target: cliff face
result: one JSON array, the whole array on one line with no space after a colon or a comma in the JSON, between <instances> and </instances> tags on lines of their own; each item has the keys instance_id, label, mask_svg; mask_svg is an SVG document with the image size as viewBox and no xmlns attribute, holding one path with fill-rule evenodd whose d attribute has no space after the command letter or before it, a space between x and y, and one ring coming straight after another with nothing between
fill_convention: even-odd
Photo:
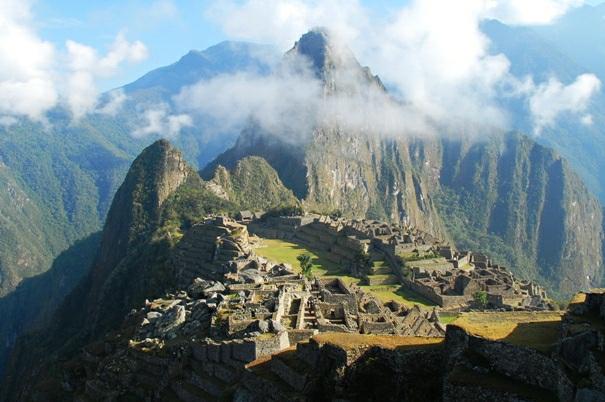
<instances>
[{"instance_id":1,"label":"cliff face","mask_svg":"<svg viewBox=\"0 0 605 402\"><path fill-rule=\"evenodd\" d=\"M563 159L553 151L519 135L511 135L473 144L448 141L443 141L440 165L435 167L440 170L439 211L452 238L461 246L466 248L479 247L512 267L520 274L546 281L555 290L563 294L569 294L576 290L599 285L603 274L603 257L602 253L603 231L601 225L603 214L598 200L589 193L580 179Z\"/></svg>"},{"instance_id":2,"label":"cliff face","mask_svg":"<svg viewBox=\"0 0 605 402\"><path fill-rule=\"evenodd\" d=\"M600 205L565 161L552 151L520 135L495 132L480 140L415 138L405 135L386 137L370 127L356 129L346 128L336 122L318 117L312 133L301 133L302 142L296 143L265 132L253 125L244 130L233 148L220 155L208 169L219 164L234 167L241 158L252 155L263 157L277 172L283 183L302 199L306 209L325 213L339 210L347 216L375 218L408 223L446 240L453 240L460 248L486 250L501 264L509 265L519 275L548 281L552 289L563 294L600 284L603 275L602 230L603 215ZM361 93L371 90L384 91L379 79L360 66L348 50L338 50L321 31L304 35L286 57L297 54L308 59L316 75L324 84L324 99L341 94Z\"/></svg>"}]
</instances>

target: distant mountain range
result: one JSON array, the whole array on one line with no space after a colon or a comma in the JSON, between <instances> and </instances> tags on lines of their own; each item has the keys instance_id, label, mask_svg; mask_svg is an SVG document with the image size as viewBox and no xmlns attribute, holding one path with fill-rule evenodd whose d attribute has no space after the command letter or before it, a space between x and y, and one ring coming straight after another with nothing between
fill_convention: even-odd
<instances>
[{"instance_id":1,"label":"distant mountain range","mask_svg":"<svg viewBox=\"0 0 605 402\"><path fill-rule=\"evenodd\" d=\"M193 169L204 169L203 176L210 180L219 164L233 170L243 158L256 154L266 159L254 163L269 166L282 183L310 208L326 211L341 209L352 214L394 219L408 218L419 226L457 242L462 246L489 251L522 274L546 280L552 288L564 293L602 281L602 208L590 192L605 200L605 160L605 96L602 92L589 107L594 120L592 127L562 120L555 128L545 130L536 142L518 135L496 137L493 141L481 144L461 143L444 140L423 142L361 141L356 133L345 133L333 127L321 127L314 141L301 150L274 140L250 126L244 133L230 132L206 135L204 116L199 116L173 140ZM0 297L0 315L7 318L0 325L0 338L8 351L19 334L48 319L54 309L88 271L96 252L98 236L115 194L131 163L144 147L161 137L161 133L135 139L131 135L145 109L162 103L171 111L174 96L185 86L223 74L244 71L269 74L280 56L273 47L226 41L202 52L192 51L172 65L158 69L121 88L129 98L117 115L91 114L75 125L66 111L60 108L49 114L50 126L24 121L9 127L0 126L0 188L8 190L0 192ZM568 83L583 72L595 72L605 83L605 58L599 56L605 47L598 39L603 38L602 7L586 6L571 13L552 26L535 28L510 27L492 20L481 27L492 40L492 52L503 52L512 62L512 72L519 77L530 73L540 80L553 74ZM528 133L532 125L522 112L525 104L504 104L515 112L517 128ZM49 278L46 286L59 290L50 294L38 291L42 278ZM362 73L371 85L383 85L365 69ZM316 57L322 75L330 72ZM50 270L46 276L25 280Z\"/></svg>"}]
</instances>

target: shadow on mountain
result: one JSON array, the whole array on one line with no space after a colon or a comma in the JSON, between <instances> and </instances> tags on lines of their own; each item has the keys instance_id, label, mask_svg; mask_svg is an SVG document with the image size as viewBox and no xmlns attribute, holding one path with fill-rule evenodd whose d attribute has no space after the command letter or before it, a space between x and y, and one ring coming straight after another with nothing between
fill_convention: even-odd
<instances>
[{"instance_id":1,"label":"shadow on mountain","mask_svg":"<svg viewBox=\"0 0 605 402\"><path fill-rule=\"evenodd\" d=\"M2 377L7 359L18 336L24 333L43 327L63 300L69 294L88 271L96 253L100 242L100 231L76 242L70 247L57 256L49 270L42 274L23 280L14 292L0 299L0 352L0 377Z\"/></svg>"}]
</instances>

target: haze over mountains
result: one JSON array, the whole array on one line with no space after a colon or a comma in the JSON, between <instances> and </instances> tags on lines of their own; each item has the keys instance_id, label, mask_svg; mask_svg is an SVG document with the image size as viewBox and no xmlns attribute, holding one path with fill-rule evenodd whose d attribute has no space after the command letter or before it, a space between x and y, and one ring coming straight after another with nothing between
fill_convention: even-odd
<instances>
[{"instance_id":1,"label":"haze over mountains","mask_svg":"<svg viewBox=\"0 0 605 402\"><path fill-rule=\"evenodd\" d=\"M545 281L552 289L566 295L578 289L603 283L603 209L593 194L604 200L605 179L601 175L605 145L605 95L597 92L582 115L591 116L591 124L563 115L533 138L534 124L524 100L502 98L500 102L512 115L513 127L530 135L506 135L503 129L489 125L448 136L411 105L397 103L384 89L386 85L368 69L362 67L345 46L328 44L321 30L305 36L291 52L309 58L285 63L275 47L237 42L224 42L204 51L192 51L172 65L151 72L121 89L127 98L115 115L93 114L74 125L65 109L58 108L49 115L50 127L24 120L0 128L0 184L9 191L0 193L0 291L0 312L4 318L0 334L10 347L19 333L52 316L42 305L56 306L86 274L97 250L99 235L115 194L136 154L159 137L168 136L193 169L203 170L203 177L237 189L237 178L221 182L214 169L220 164L233 171L262 171L271 189L286 187L310 209L328 212L336 211L382 219L407 220L424 229L457 242L461 246L487 250L522 275ZM554 76L567 86L583 73L595 73L605 82L605 67L573 44L579 38L592 46L602 29L598 19L583 16L601 14L602 8L585 6L548 27L532 28L512 27L492 20L481 27L491 39L491 52L507 54L512 73L520 79L529 74L539 83ZM236 103L242 110L226 110L220 99L238 97L231 84L245 82L248 89L267 90L255 99L264 102L267 109L257 108L255 103ZM49 274L49 286L60 290L50 296L40 293L23 300L23 293L41 286L35 280L20 281L51 269L61 275ZM106 245L97 256L98 270L114 268L127 252L111 256L112 262L101 261L115 247ZM307 102L318 95L339 99L327 106L328 113L317 113L327 104ZM241 159L252 155L264 157L265 161L253 159L242 167ZM358 122L349 112L367 106ZM121 229L104 234L104 238L126 236ZM216 97L200 109L199 96ZM129 302L144 294L145 287L127 297ZM116 197L115 208L131 211ZM128 219L114 218L106 228ZM224 121L233 112L234 122ZM13 292L20 282L22 291ZM341 99L355 100L343 105Z\"/></svg>"}]
</instances>

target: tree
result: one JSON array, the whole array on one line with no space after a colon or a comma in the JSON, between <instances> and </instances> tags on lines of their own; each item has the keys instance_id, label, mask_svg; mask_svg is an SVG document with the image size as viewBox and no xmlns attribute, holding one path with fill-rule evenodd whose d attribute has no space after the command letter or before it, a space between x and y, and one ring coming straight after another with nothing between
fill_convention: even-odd
<instances>
[{"instance_id":1,"label":"tree","mask_svg":"<svg viewBox=\"0 0 605 402\"><path fill-rule=\"evenodd\" d=\"M359 276L365 277L369 275L371 270L372 264L370 255L366 252L360 251L354 256L354 263L356 267Z\"/></svg>"},{"instance_id":2,"label":"tree","mask_svg":"<svg viewBox=\"0 0 605 402\"><path fill-rule=\"evenodd\" d=\"M483 291L478 291L473 294L474 301L483 308L487 307L488 301L488 296L487 292Z\"/></svg>"},{"instance_id":3,"label":"tree","mask_svg":"<svg viewBox=\"0 0 605 402\"><path fill-rule=\"evenodd\" d=\"M308 254L302 254L298 256L297 257L301 270L302 274L308 279L311 279L312 275L312 267L311 256Z\"/></svg>"}]
</instances>

